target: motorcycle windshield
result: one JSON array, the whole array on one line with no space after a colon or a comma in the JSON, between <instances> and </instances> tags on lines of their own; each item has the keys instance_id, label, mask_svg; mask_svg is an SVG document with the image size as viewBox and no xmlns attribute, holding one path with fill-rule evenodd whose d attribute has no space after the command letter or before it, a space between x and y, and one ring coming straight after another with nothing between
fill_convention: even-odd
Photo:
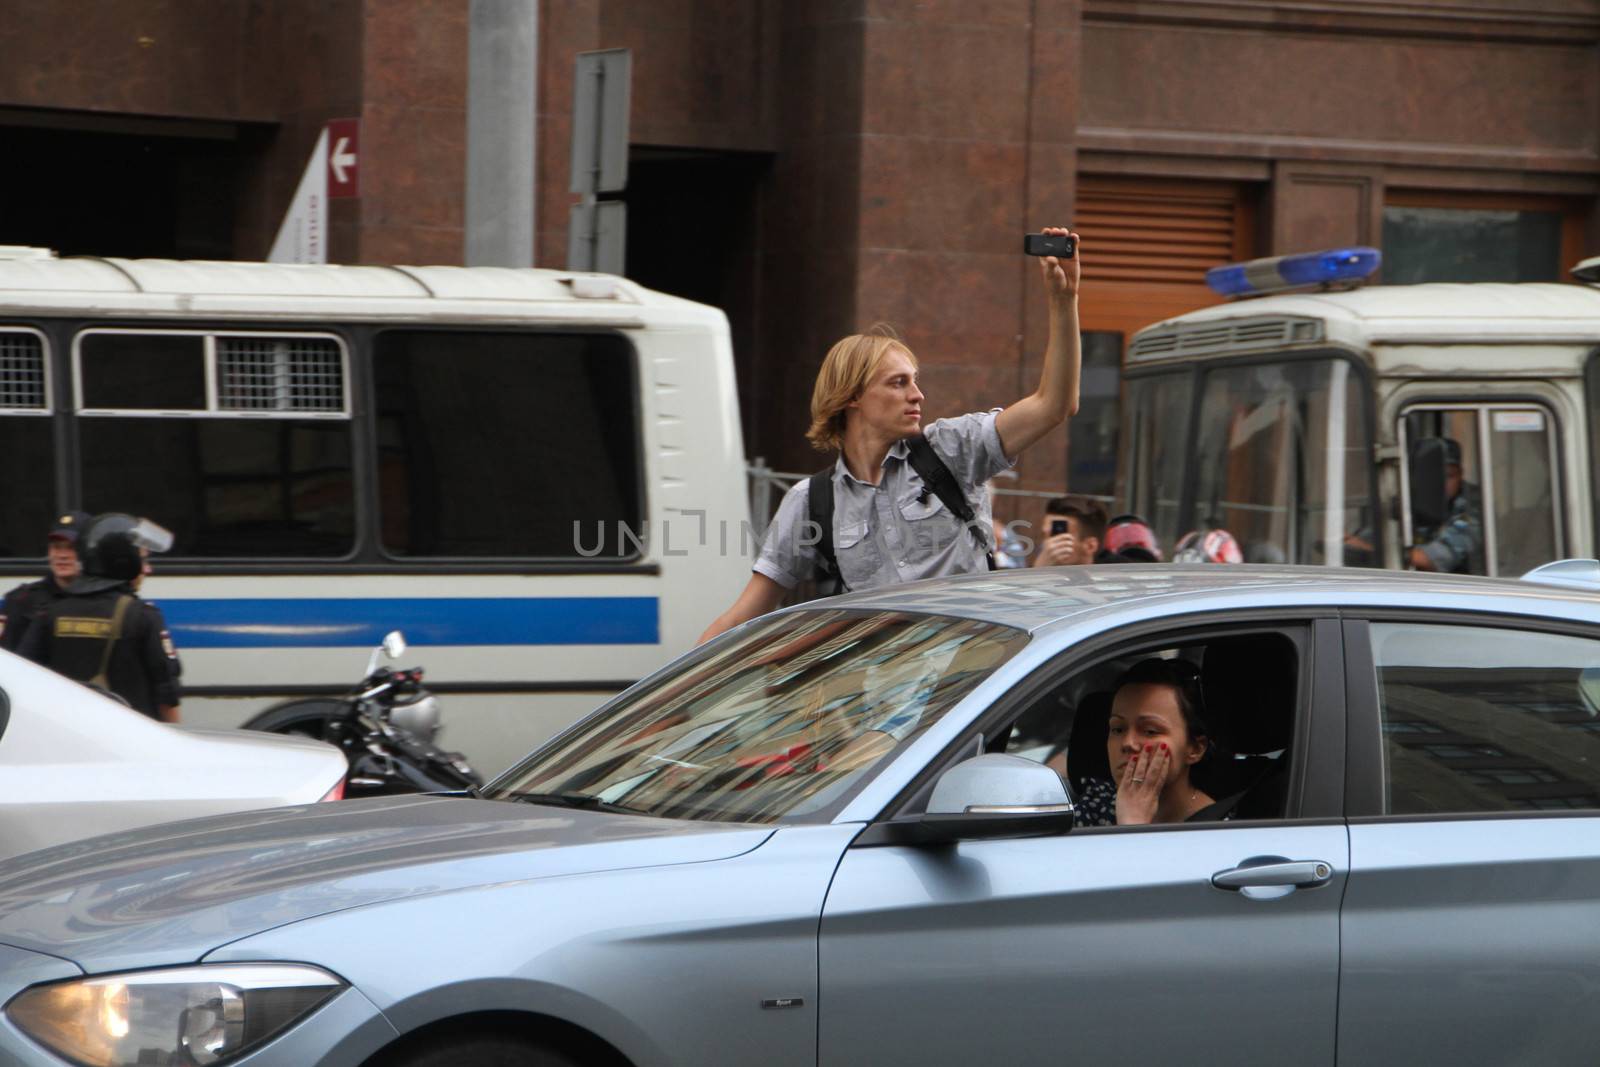
<instances>
[{"instance_id":1,"label":"motorcycle windshield","mask_svg":"<svg viewBox=\"0 0 1600 1067\"><path fill-rule=\"evenodd\" d=\"M754 625L620 699L561 742L541 751L491 784L485 795L492 799L567 800L671 818L763 823L796 818L818 818L841 803L900 747L930 727L1029 640L1023 631L987 622L933 616L825 609L785 614Z\"/></svg>"}]
</instances>

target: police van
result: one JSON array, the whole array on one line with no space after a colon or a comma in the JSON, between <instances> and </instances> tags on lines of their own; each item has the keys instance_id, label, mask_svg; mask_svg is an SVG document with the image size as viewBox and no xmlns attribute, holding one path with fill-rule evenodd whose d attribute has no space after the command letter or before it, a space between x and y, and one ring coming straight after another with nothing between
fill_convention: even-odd
<instances>
[{"instance_id":1,"label":"police van","mask_svg":"<svg viewBox=\"0 0 1600 1067\"><path fill-rule=\"evenodd\" d=\"M359 679L367 650L400 628L444 703L445 742L491 772L684 649L745 584L753 550L732 353L724 314L608 276L535 269L296 265L61 258L40 250L10 249L0 253L0 568L13 582L42 573L45 536L55 515L69 509L144 514L174 532L175 543L143 590L163 608L183 657L187 722L230 727L283 698L341 691Z\"/></svg>"},{"instance_id":2,"label":"police van","mask_svg":"<svg viewBox=\"0 0 1600 1067\"><path fill-rule=\"evenodd\" d=\"M1248 561L1401 568L1410 565L1410 550L1450 523L1453 503L1445 488L1448 461L1459 457L1459 476L1475 522L1476 549L1458 570L1513 576L1553 559L1595 556L1600 444L1600 290L1589 284L1428 284L1266 294L1188 313L1148 327L1133 337L1126 360L1117 498L1148 518L1167 546L1191 528L1219 525L1235 535ZM1343 249L1218 268L1211 273L1214 288L1242 296L1279 284L1348 285L1376 268L1379 255L1372 249Z\"/></svg>"}]
</instances>

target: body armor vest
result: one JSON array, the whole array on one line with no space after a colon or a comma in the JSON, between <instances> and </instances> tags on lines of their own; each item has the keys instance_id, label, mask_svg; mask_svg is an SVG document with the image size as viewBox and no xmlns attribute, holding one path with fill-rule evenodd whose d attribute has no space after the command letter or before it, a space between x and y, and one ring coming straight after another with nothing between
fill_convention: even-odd
<instances>
[{"instance_id":1,"label":"body armor vest","mask_svg":"<svg viewBox=\"0 0 1600 1067\"><path fill-rule=\"evenodd\" d=\"M125 617L135 598L127 594L113 596L66 597L51 607L49 617L53 637L49 667L70 678L109 691L107 673L116 644L123 634Z\"/></svg>"}]
</instances>

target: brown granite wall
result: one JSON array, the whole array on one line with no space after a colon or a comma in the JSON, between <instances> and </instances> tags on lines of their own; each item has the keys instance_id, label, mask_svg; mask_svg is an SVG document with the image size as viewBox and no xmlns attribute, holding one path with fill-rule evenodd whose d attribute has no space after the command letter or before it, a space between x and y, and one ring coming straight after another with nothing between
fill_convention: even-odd
<instances>
[{"instance_id":1,"label":"brown granite wall","mask_svg":"<svg viewBox=\"0 0 1600 1067\"><path fill-rule=\"evenodd\" d=\"M1238 181L1259 192L1263 250L1377 239L1386 189L1551 193L1592 201L1600 188L1600 14L1592 0L1428 0L1345 0L1338 4L1237 0L541 0L536 263L565 264L573 57L579 50L634 48L634 144L772 154L760 190L753 356L740 360L757 377L748 448L791 470L818 464L802 440L812 376L833 339L881 319L899 327L924 361L930 416L1012 401L1035 382L1045 333L1037 280L1014 250L1018 233L1072 217L1077 173ZM363 119L363 199L332 203L331 255L337 261L461 262L468 0L10 0L0 10L0 112L44 114L232 124L239 144L235 255L264 255L322 123L337 116ZM1025 486L1055 489L1065 476L1065 435L1035 445L1022 464ZM1096 234L1085 233L1084 257L1093 260Z\"/></svg>"},{"instance_id":2,"label":"brown granite wall","mask_svg":"<svg viewBox=\"0 0 1600 1067\"><path fill-rule=\"evenodd\" d=\"M142 115L236 120L273 118L271 110L263 107L239 61L246 42L253 0L9 0L0 18L0 107L31 107Z\"/></svg>"},{"instance_id":3,"label":"brown granite wall","mask_svg":"<svg viewBox=\"0 0 1600 1067\"><path fill-rule=\"evenodd\" d=\"M251 0L245 11L244 39L250 43L234 56L243 83L249 87L251 114L270 117L274 124L248 129L243 137L235 253L241 259L265 259L324 123L329 119L361 116L365 36L361 0ZM329 212L329 257L331 262L355 262L361 260L360 201L333 200Z\"/></svg>"},{"instance_id":4,"label":"brown granite wall","mask_svg":"<svg viewBox=\"0 0 1600 1067\"><path fill-rule=\"evenodd\" d=\"M468 53L468 0L364 0L361 126L362 161L357 260L370 263L461 264L464 257L465 142Z\"/></svg>"},{"instance_id":5,"label":"brown granite wall","mask_svg":"<svg viewBox=\"0 0 1600 1067\"><path fill-rule=\"evenodd\" d=\"M631 142L637 144L751 151L771 147L776 103L776 54L780 4L775 0L603 0L597 24L599 48L632 48L634 56Z\"/></svg>"},{"instance_id":6,"label":"brown granite wall","mask_svg":"<svg viewBox=\"0 0 1600 1067\"><path fill-rule=\"evenodd\" d=\"M1600 190L1600 12L1584 0L1541 0L1511 8L1480 0L1447 0L1419 6L1367 0L1334 6L1213 3L1205 0L1085 0L1082 115L1078 143L1100 171L1242 179L1264 185L1265 248L1276 253L1353 242L1379 244L1385 189L1555 194L1592 200Z\"/></svg>"},{"instance_id":7,"label":"brown granite wall","mask_svg":"<svg viewBox=\"0 0 1600 1067\"><path fill-rule=\"evenodd\" d=\"M920 3L909 0L869 0L866 12L857 301L859 326L878 319L896 325L919 356L930 418L1011 403L1035 387L1046 339L1043 289L1034 262L1018 254L1022 234L1031 228L1070 222L1074 170L1073 135L1077 104L1076 65L1070 61L1077 39L1077 4L1058 0ZM1025 483L1053 487L1065 477L1065 431L1058 431L1032 447L1021 464Z\"/></svg>"},{"instance_id":8,"label":"brown granite wall","mask_svg":"<svg viewBox=\"0 0 1600 1067\"><path fill-rule=\"evenodd\" d=\"M751 429L746 452L762 456L779 469L806 471L822 466L822 458L804 441L812 382L830 343L859 327L857 282L862 200L862 124L865 32L863 4L857 0L825 0L802 4L791 0L781 8L776 136L777 152L768 181L760 266L762 301L758 361L763 379L756 410L746 420Z\"/></svg>"},{"instance_id":9,"label":"brown granite wall","mask_svg":"<svg viewBox=\"0 0 1600 1067\"><path fill-rule=\"evenodd\" d=\"M569 208L579 199L570 192L571 121L576 53L599 49L602 0L543 0L540 11L537 119L539 129L536 149L535 266L563 267L566 263Z\"/></svg>"}]
</instances>

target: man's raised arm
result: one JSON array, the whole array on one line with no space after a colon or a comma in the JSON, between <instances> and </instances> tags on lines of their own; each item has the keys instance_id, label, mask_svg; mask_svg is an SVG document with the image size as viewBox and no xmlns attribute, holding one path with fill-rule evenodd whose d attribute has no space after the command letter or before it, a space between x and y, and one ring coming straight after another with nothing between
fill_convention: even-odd
<instances>
[{"instance_id":1,"label":"man's raised arm","mask_svg":"<svg viewBox=\"0 0 1600 1067\"><path fill-rule=\"evenodd\" d=\"M1077 301L1081 273L1078 256L1062 260L1052 256L1041 258L1040 267L1049 298L1049 340L1039 385L1035 392L1006 408L997 416L996 428L1006 455L1013 458L1078 411L1081 368L1081 346ZM1063 228L1045 228L1042 233L1067 236L1071 232ZM1077 244L1077 234L1071 234Z\"/></svg>"}]
</instances>

